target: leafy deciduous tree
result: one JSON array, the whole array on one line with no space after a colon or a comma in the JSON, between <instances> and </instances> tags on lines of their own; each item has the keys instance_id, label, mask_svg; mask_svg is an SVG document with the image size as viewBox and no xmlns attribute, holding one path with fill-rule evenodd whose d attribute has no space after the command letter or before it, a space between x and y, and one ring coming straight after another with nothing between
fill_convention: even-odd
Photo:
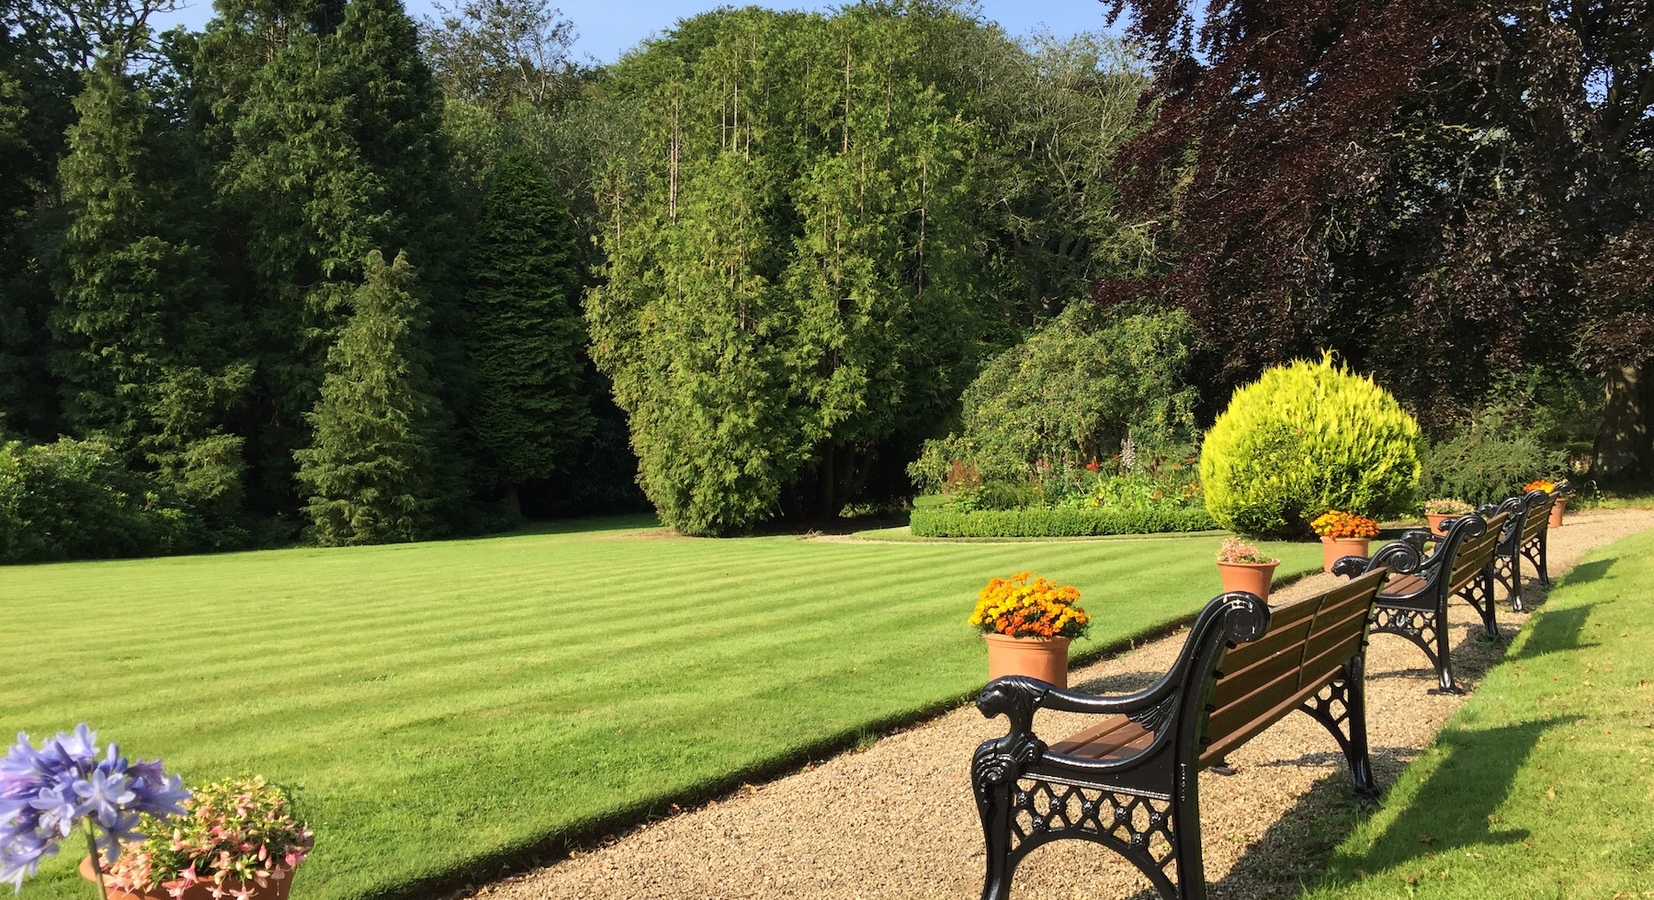
<instances>
[{"instance_id":1,"label":"leafy deciduous tree","mask_svg":"<svg viewBox=\"0 0 1654 900\"><path fill-rule=\"evenodd\" d=\"M459 0L452 6L437 5L441 20L426 19L423 27L424 47L437 77L449 97L501 112L520 101L544 111L567 97L578 82L568 54L576 37L572 23L546 0Z\"/></svg>"},{"instance_id":2,"label":"leafy deciduous tree","mask_svg":"<svg viewBox=\"0 0 1654 900\"><path fill-rule=\"evenodd\" d=\"M1194 0L1113 0L1112 13L1131 12L1130 35L1148 47L1155 83L1143 107L1154 119L1122 154L1128 198L1159 222L1169 267L1147 283L1098 285L1099 300L1151 293L1190 309L1205 339L1204 367L1222 373L1205 391L1210 399L1266 366L1330 346L1436 416L1451 412L1491 375L1534 362L1566 363L1580 304L1570 302L1593 255L1648 216L1654 116L1654 8L1642 0L1513 3L1490 0L1380 0L1210 5L1197 27Z\"/></svg>"}]
</instances>

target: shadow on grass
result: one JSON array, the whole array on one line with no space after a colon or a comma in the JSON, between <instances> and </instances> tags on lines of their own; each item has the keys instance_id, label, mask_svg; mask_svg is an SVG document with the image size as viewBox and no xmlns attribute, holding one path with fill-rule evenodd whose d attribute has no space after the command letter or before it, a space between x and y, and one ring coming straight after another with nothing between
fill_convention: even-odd
<instances>
[{"instance_id":1,"label":"shadow on grass","mask_svg":"<svg viewBox=\"0 0 1654 900\"><path fill-rule=\"evenodd\" d=\"M1339 856L1337 849L1373 809L1353 796L1340 753L1307 753L1298 759L1259 763L1260 767L1337 764L1338 770L1318 780L1262 834L1221 879L1208 885L1211 900L1300 895L1303 886L1320 881L1331 888L1354 883L1360 871L1379 871L1453 850L1521 842L1530 836L1525 830L1500 828L1495 813L1509 793L1517 772L1542 736L1550 729L1567 725L1572 718L1555 719L1480 731L1444 733L1435 752L1441 755L1436 766L1369 852L1356 856ZM1386 747L1373 750L1373 761L1381 784L1393 784L1417 752L1410 748ZM1129 900L1156 900L1157 894L1146 890L1133 894Z\"/></svg>"},{"instance_id":2,"label":"shadow on grass","mask_svg":"<svg viewBox=\"0 0 1654 900\"><path fill-rule=\"evenodd\" d=\"M1542 585L1532 565L1524 561L1521 595L1525 613L1535 613L1543 610L1551 592L1559 582L1554 580L1551 586ZM1559 578L1564 578L1571 583L1584 584L1602 580L1615 561L1615 557L1580 563ZM1502 602L1509 603L1503 591L1498 591Z\"/></svg>"},{"instance_id":3,"label":"shadow on grass","mask_svg":"<svg viewBox=\"0 0 1654 900\"><path fill-rule=\"evenodd\" d=\"M1560 609L1547 609L1537 614L1528 626L1530 632L1528 639L1519 652L1509 656L1514 660L1527 660L1551 654L1599 646L1595 642L1581 643L1581 635L1592 610L1597 604L1592 603Z\"/></svg>"},{"instance_id":4,"label":"shadow on grass","mask_svg":"<svg viewBox=\"0 0 1654 900\"><path fill-rule=\"evenodd\" d=\"M1617 558L1609 558L1592 560L1578 564L1563 576L1567 583L1571 585L1584 584L1600 580L1604 577L1615 562Z\"/></svg>"},{"instance_id":5,"label":"shadow on grass","mask_svg":"<svg viewBox=\"0 0 1654 900\"><path fill-rule=\"evenodd\" d=\"M1486 729L1446 731L1441 735L1434 751L1440 758L1406 805L1365 852L1353 855L1334 854L1322 883L1333 888L1354 883L1366 872L1386 870L1455 850L1520 843L1530 836L1525 829L1500 828L1496 810L1506 801L1516 775L1544 734L1577 721L1577 717L1556 717L1546 720ZM1242 866L1237 866L1231 878L1241 874Z\"/></svg>"}]
</instances>

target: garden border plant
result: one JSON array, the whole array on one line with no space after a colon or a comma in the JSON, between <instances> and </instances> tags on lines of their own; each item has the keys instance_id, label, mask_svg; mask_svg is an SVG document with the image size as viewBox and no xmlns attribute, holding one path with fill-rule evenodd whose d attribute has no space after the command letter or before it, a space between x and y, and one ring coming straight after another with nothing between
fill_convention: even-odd
<instances>
[{"instance_id":1,"label":"garden border plant","mask_svg":"<svg viewBox=\"0 0 1654 900\"><path fill-rule=\"evenodd\" d=\"M1256 382L1239 388L1206 435L1199 461L1207 508L1220 526L1243 534L1293 536L1307 535L1309 521L1335 508L1379 519L1402 514L1410 509L1420 480L1419 446L1422 439L1419 426L1394 397L1368 377L1351 372L1326 353L1318 362L1300 361L1266 370Z\"/></svg>"},{"instance_id":2,"label":"garden border plant","mask_svg":"<svg viewBox=\"0 0 1654 900\"><path fill-rule=\"evenodd\" d=\"M916 506L910 517L910 531L914 536L987 538L1000 537L1059 537L1204 532L1214 530L1217 525L1204 509L1129 509L1061 507L1002 510L960 510L946 506Z\"/></svg>"}]
</instances>

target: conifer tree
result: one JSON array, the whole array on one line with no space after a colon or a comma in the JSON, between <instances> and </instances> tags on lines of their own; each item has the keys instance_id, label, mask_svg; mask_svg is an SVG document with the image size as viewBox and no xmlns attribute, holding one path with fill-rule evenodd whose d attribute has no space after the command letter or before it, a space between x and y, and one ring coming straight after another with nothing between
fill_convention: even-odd
<instances>
[{"instance_id":1,"label":"conifer tree","mask_svg":"<svg viewBox=\"0 0 1654 900\"><path fill-rule=\"evenodd\" d=\"M680 24L673 36L622 62L615 80L636 87L645 130L634 158L616 157L607 179L614 188L602 237L606 278L586 298L594 361L613 381L615 401L626 411L642 487L667 524L689 533L729 533L777 517L834 517L867 484L882 453L946 418L994 325L983 256L988 240L971 208L973 171L966 162L980 141L968 79L948 68L982 26L941 3L857 4L832 17L749 9L715 11Z\"/></svg>"},{"instance_id":2,"label":"conifer tree","mask_svg":"<svg viewBox=\"0 0 1654 900\"><path fill-rule=\"evenodd\" d=\"M405 255L420 272L418 299L431 329L438 395L461 382L458 302L451 272L462 240L451 214L446 148L441 133L441 96L419 52L415 27L396 0L352 0L337 16L337 4L312 3L291 14L263 3L249 4L238 19L220 21L203 42L215 72L232 88L245 83L239 102L217 104L213 117L228 131L220 169L224 203L245 233L250 290L260 305L261 410L265 415L258 456L269 491L265 504L279 507L290 501L292 451L311 442L306 416L318 397L329 349L346 321L352 296L364 280L363 262L372 251ZM245 58L248 53L267 60L255 68Z\"/></svg>"},{"instance_id":3,"label":"conifer tree","mask_svg":"<svg viewBox=\"0 0 1654 900\"><path fill-rule=\"evenodd\" d=\"M79 91L80 76L58 51L61 39L37 23L26 24L24 0L0 0L0 57L0 281L0 429L46 441L58 435L57 384L50 370L51 339L47 321L53 301L44 257L43 225L60 213L55 181L57 166L66 149L65 132L75 115L70 99Z\"/></svg>"},{"instance_id":4,"label":"conifer tree","mask_svg":"<svg viewBox=\"0 0 1654 900\"><path fill-rule=\"evenodd\" d=\"M475 412L471 421L480 461L479 484L502 489L510 505L517 506L517 487L528 480L543 479L566 470L593 428L593 417L584 388L584 327L578 300L582 279L574 224L568 210L555 197L550 180L531 156L515 152L500 159L485 197L472 248L468 302L472 336L471 355L477 378Z\"/></svg>"},{"instance_id":5,"label":"conifer tree","mask_svg":"<svg viewBox=\"0 0 1654 900\"><path fill-rule=\"evenodd\" d=\"M189 501L224 512L235 511L241 496L242 438L224 427L228 411L239 400L252 374L249 365L234 356L239 328L210 273L211 263L191 222L204 194L190 178L189 154L179 134L160 118L146 91L136 89L113 55L96 64L75 104L81 118L69 131L70 152L61 168L61 188L72 218L62 244L62 264L55 287L60 301L51 320L59 347L53 366L64 381L65 422L80 435L101 433L134 465L151 468Z\"/></svg>"},{"instance_id":6,"label":"conifer tree","mask_svg":"<svg viewBox=\"0 0 1654 900\"><path fill-rule=\"evenodd\" d=\"M366 281L352 296L355 311L328 352L328 369L315 409L305 416L315 432L312 446L295 452L314 539L323 547L419 540L432 536L442 483L435 447L442 408L431 387L431 357L424 347L426 323L422 301L412 292L417 278L404 253L387 266L378 250L368 254Z\"/></svg>"}]
</instances>

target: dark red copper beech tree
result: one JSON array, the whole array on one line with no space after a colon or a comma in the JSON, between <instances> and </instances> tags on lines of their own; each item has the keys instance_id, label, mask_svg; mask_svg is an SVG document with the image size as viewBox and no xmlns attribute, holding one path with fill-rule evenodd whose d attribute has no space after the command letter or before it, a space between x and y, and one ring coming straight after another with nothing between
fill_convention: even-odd
<instances>
[{"instance_id":1,"label":"dark red copper beech tree","mask_svg":"<svg viewBox=\"0 0 1654 900\"><path fill-rule=\"evenodd\" d=\"M1603 379L1610 396L1596 454L1599 471L1621 475L1651 463L1642 372L1654 352L1654 50L1654 4L1647 0L1105 0L1111 21L1123 16L1153 65L1154 83L1140 110L1146 128L1118 157L1125 200L1157 229L1166 254L1163 271L1147 281L1095 285L1099 303L1153 298L1189 309L1201 331L1208 395L1221 404L1226 389L1269 365L1330 346L1426 412L1450 416L1490 376L1528 364L1582 365Z\"/></svg>"}]
</instances>

